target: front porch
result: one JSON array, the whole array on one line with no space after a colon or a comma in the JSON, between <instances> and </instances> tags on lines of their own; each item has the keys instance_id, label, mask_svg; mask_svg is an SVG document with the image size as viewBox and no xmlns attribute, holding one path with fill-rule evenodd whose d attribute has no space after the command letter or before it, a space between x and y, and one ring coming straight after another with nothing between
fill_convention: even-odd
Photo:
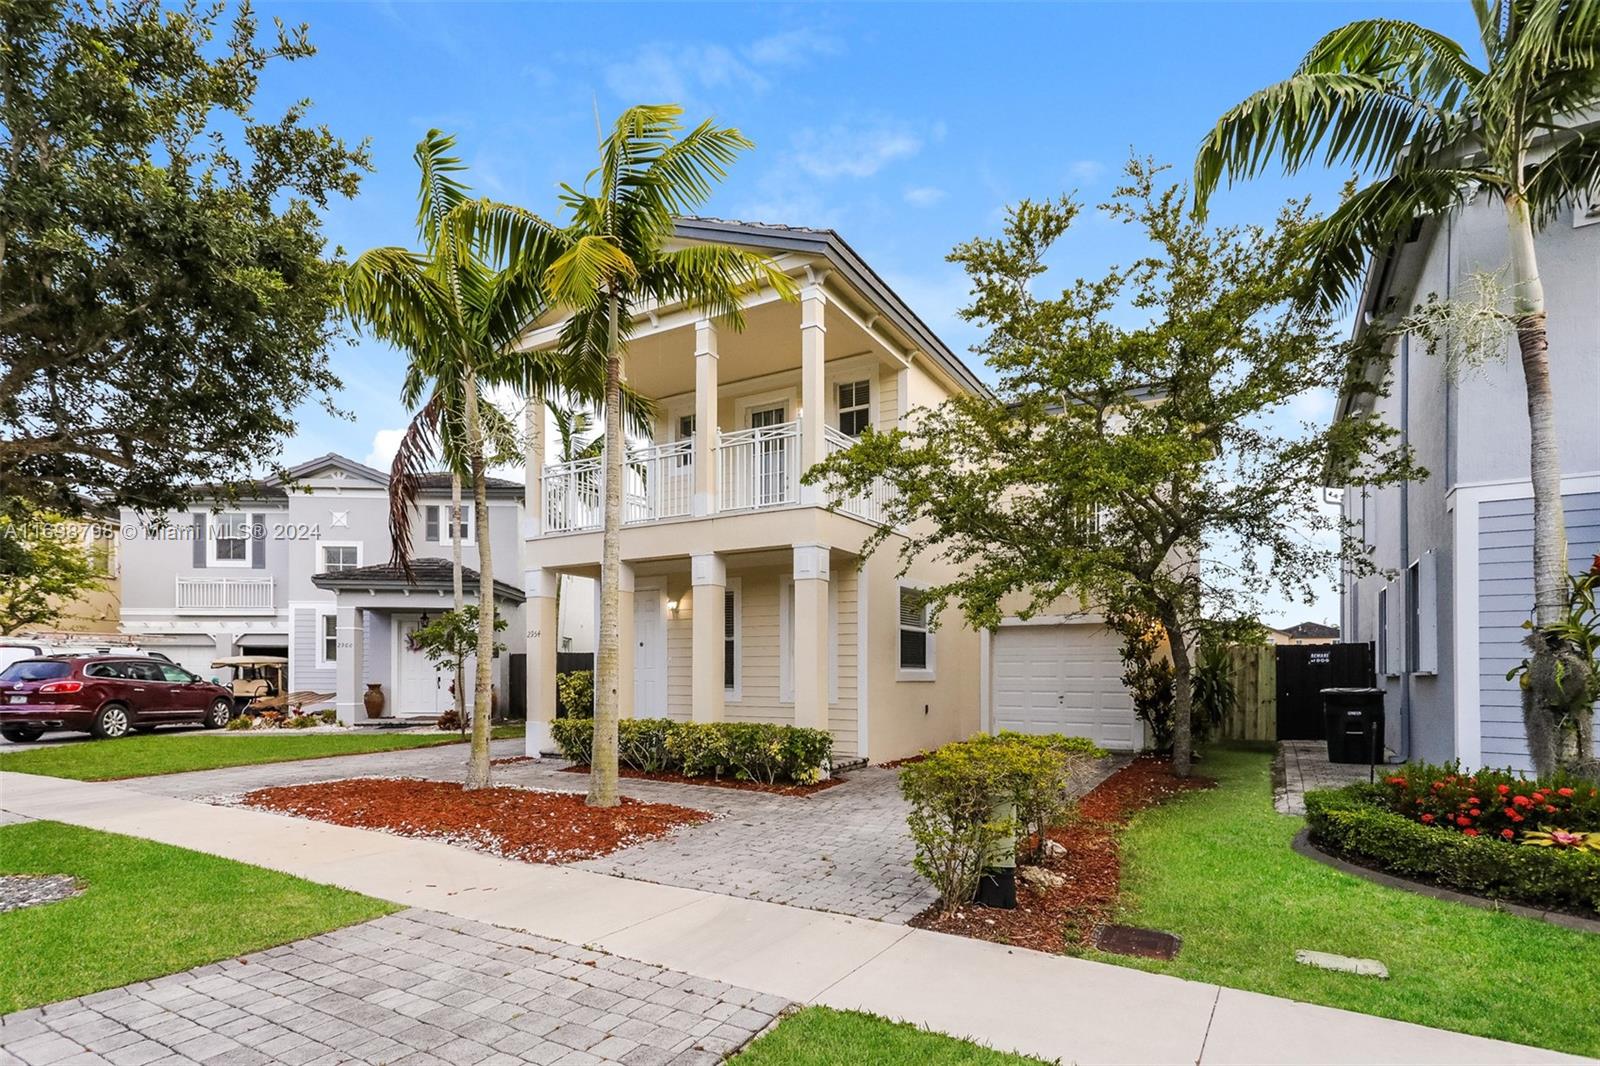
<instances>
[{"instance_id":1,"label":"front porch","mask_svg":"<svg viewBox=\"0 0 1600 1066\"><path fill-rule=\"evenodd\" d=\"M863 640L860 558L813 543L782 548L673 557L624 564L619 609L619 700L622 717L670 717L678 720L768 722L829 730L833 737L835 762L854 758L864 747ZM556 715L555 569L528 572L529 705L528 754L553 754L549 725ZM594 578L593 568L572 567L564 571Z\"/></svg>"}]
</instances>

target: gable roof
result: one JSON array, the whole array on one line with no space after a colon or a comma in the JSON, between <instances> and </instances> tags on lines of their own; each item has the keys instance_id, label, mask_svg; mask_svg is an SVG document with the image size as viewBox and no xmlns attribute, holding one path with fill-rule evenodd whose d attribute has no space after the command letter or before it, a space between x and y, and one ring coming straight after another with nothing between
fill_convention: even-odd
<instances>
[{"instance_id":1,"label":"gable roof","mask_svg":"<svg viewBox=\"0 0 1600 1066\"><path fill-rule=\"evenodd\" d=\"M228 495L229 486L203 485L195 486L195 499L200 500L228 498L244 502L259 500L283 501L298 482L322 470L333 468L380 488L387 488L390 479L388 473L338 454L330 452L287 469L284 476L273 476L254 483L244 483L232 487L234 495ZM526 493L523 482L497 477L486 477L487 495L491 498L521 499ZM451 475L447 472L428 472L417 476L419 493L430 495L451 491ZM470 484L464 484L464 499L471 500Z\"/></svg>"},{"instance_id":2,"label":"gable roof","mask_svg":"<svg viewBox=\"0 0 1600 1066\"><path fill-rule=\"evenodd\" d=\"M449 592L453 591L453 565L451 560L433 557L416 557L411 560L412 579L408 581L400 566L388 562L324 573L313 576L311 580L316 587L328 590L347 590L354 591L398 589ZM496 579L493 583L496 597L520 604L525 598L524 590ZM462 566L463 589L475 593L479 586L479 574L475 569Z\"/></svg>"},{"instance_id":3,"label":"gable roof","mask_svg":"<svg viewBox=\"0 0 1600 1066\"><path fill-rule=\"evenodd\" d=\"M1337 638L1340 634L1340 627L1308 621L1275 630L1293 639L1310 639Z\"/></svg>"},{"instance_id":4,"label":"gable roof","mask_svg":"<svg viewBox=\"0 0 1600 1066\"><path fill-rule=\"evenodd\" d=\"M990 388L952 351L835 230L692 216L679 217L674 230L680 238L738 244L775 251L792 251L826 258L855 288L867 295L886 316L940 367L972 393L990 397Z\"/></svg>"}]
</instances>

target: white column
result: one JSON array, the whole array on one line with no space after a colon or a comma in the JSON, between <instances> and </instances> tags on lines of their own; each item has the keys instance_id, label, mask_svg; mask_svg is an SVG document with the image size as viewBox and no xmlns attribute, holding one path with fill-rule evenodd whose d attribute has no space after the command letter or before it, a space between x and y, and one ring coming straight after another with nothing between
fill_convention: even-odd
<instances>
[{"instance_id":1,"label":"white column","mask_svg":"<svg viewBox=\"0 0 1600 1066\"><path fill-rule=\"evenodd\" d=\"M365 718L365 709L362 702L364 667L364 609L340 604L336 610L336 710L341 723L351 725L359 718Z\"/></svg>"},{"instance_id":2,"label":"white column","mask_svg":"<svg viewBox=\"0 0 1600 1066\"><path fill-rule=\"evenodd\" d=\"M820 544L798 544L793 546L794 622L794 674L795 726L827 730L829 715L828 620L829 548Z\"/></svg>"},{"instance_id":3,"label":"white column","mask_svg":"<svg viewBox=\"0 0 1600 1066\"><path fill-rule=\"evenodd\" d=\"M524 540L541 536L545 528L543 481L546 415L544 403L536 398L529 400L525 409L525 503Z\"/></svg>"},{"instance_id":4,"label":"white column","mask_svg":"<svg viewBox=\"0 0 1600 1066\"><path fill-rule=\"evenodd\" d=\"M713 722L723 720L725 711L725 635L724 628L725 610L726 572L723 558L713 553L692 556L692 720L699 722Z\"/></svg>"},{"instance_id":5,"label":"white column","mask_svg":"<svg viewBox=\"0 0 1600 1066\"><path fill-rule=\"evenodd\" d=\"M550 569L534 568L525 572L525 590L527 597L525 613L527 627L526 642L527 725L525 737L525 754L536 758L556 751L549 724L555 720L557 707L556 690L557 654L559 642L559 624L557 616L557 588L560 575Z\"/></svg>"},{"instance_id":6,"label":"white column","mask_svg":"<svg viewBox=\"0 0 1600 1066\"><path fill-rule=\"evenodd\" d=\"M619 568L618 676L619 718L630 718L635 716L635 664L636 640L634 602L635 596L635 580L632 566L624 562Z\"/></svg>"},{"instance_id":7,"label":"white column","mask_svg":"<svg viewBox=\"0 0 1600 1066\"><path fill-rule=\"evenodd\" d=\"M718 508L715 461L718 426L718 381L719 365L718 340L714 324L707 318L697 322L695 332L695 428L693 440L694 496L692 513L697 516L715 514Z\"/></svg>"},{"instance_id":8,"label":"white column","mask_svg":"<svg viewBox=\"0 0 1600 1066\"><path fill-rule=\"evenodd\" d=\"M805 471L826 457L823 430L826 414L825 377L825 311L827 299L819 278L801 289L801 397L802 419L800 471ZM816 503L820 497L816 486L802 486L800 499L803 504Z\"/></svg>"}]
</instances>

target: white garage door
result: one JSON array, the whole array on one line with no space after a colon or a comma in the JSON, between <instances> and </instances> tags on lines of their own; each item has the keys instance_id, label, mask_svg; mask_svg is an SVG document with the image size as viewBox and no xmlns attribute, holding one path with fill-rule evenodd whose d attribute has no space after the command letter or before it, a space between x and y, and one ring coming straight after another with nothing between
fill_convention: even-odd
<instances>
[{"instance_id":1,"label":"white garage door","mask_svg":"<svg viewBox=\"0 0 1600 1066\"><path fill-rule=\"evenodd\" d=\"M996 633L993 644L993 716L995 728L1033 734L1056 733L1090 738L1107 749L1133 750L1142 738L1129 693L1121 682L1120 637L1102 625L1087 624L1003 626Z\"/></svg>"}]
</instances>

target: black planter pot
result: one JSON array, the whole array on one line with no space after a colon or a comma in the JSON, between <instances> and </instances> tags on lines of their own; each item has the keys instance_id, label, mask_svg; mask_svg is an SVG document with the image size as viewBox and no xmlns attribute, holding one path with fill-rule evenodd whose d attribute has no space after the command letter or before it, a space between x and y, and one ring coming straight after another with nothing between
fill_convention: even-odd
<instances>
[{"instance_id":1,"label":"black planter pot","mask_svg":"<svg viewBox=\"0 0 1600 1066\"><path fill-rule=\"evenodd\" d=\"M1014 867L986 869L980 878L974 899L978 905L1000 909L1014 909L1016 905L1016 887Z\"/></svg>"}]
</instances>

